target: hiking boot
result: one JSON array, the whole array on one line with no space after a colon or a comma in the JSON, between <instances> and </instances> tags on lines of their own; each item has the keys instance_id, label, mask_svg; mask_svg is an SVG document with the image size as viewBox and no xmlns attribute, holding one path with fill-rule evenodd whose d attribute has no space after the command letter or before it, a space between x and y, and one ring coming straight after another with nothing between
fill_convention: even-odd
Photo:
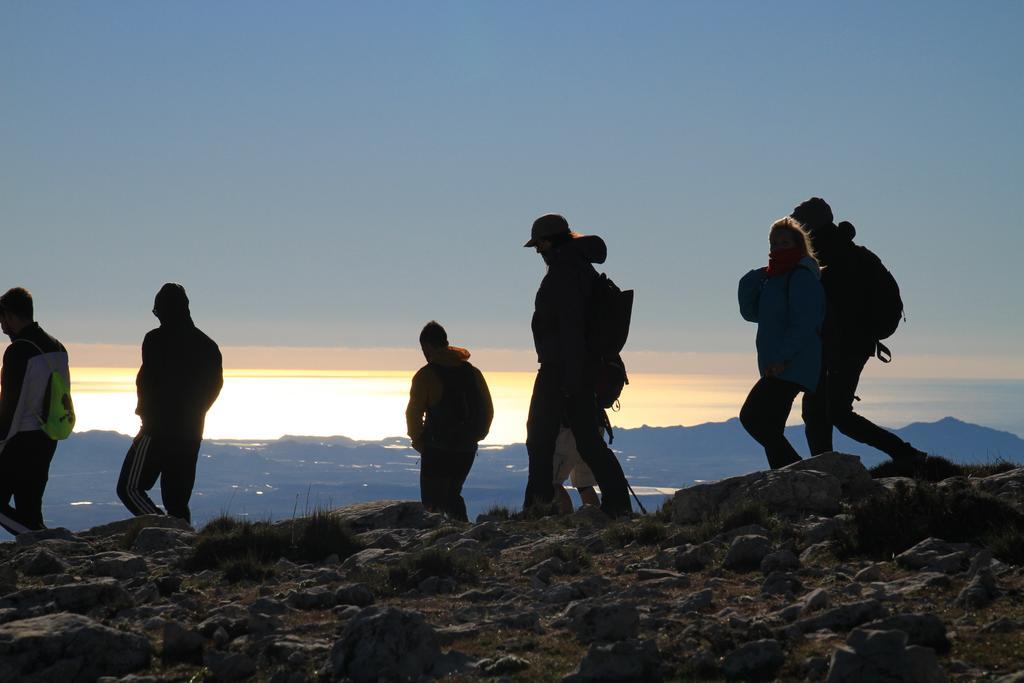
<instances>
[{"instance_id":1,"label":"hiking boot","mask_svg":"<svg viewBox=\"0 0 1024 683\"><path fill-rule=\"evenodd\" d=\"M890 456L899 473L899 476L910 477L916 478L917 473L924 468L928 458L927 454L915 448L910 443L905 443L901 451Z\"/></svg>"}]
</instances>

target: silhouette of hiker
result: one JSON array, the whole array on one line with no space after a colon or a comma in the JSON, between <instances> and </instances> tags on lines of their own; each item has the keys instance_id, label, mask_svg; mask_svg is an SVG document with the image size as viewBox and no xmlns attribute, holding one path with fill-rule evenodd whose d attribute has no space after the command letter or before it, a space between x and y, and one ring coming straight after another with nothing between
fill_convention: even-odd
<instances>
[{"instance_id":1,"label":"silhouette of hiker","mask_svg":"<svg viewBox=\"0 0 1024 683\"><path fill-rule=\"evenodd\" d=\"M425 325L420 334L420 345L427 363L414 375L406 415L407 429L413 448L421 454L420 488L422 504L429 510L443 513L462 521L468 521L466 505L460 492L473 464L479 443L488 434L493 417L493 407L489 391L482 373L469 362L470 351L449 345L447 333L439 323L432 321Z\"/></svg>"},{"instance_id":2,"label":"silhouette of hiker","mask_svg":"<svg viewBox=\"0 0 1024 683\"><path fill-rule=\"evenodd\" d=\"M44 331L34 320L33 298L28 290L17 286L0 296L0 328L12 341L3 354L3 365L0 374L0 468L0 525L14 535L43 528L42 501L50 466L58 443L42 429L53 372L61 373L66 386L70 386L68 355L63 345ZM15 506L9 505L13 496Z\"/></svg>"},{"instance_id":3,"label":"silhouette of hiker","mask_svg":"<svg viewBox=\"0 0 1024 683\"><path fill-rule=\"evenodd\" d=\"M614 454L601 437L594 386L587 367L586 313L597 274L592 264L605 262L606 245L598 236L581 236L571 232L565 218L556 214L546 214L533 223L530 240L523 246L535 248L549 267L536 294L532 326L535 347L540 365L535 381L527 422L528 480L524 498L524 509L536 504L550 504L553 499L553 454L564 415L575 438L580 455L595 476L602 493L601 509L612 517L632 512L625 475Z\"/></svg>"},{"instance_id":4,"label":"silhouette of hiker","mask_svg":"<svg viewBox=\"0 0 1024 683\"><path fill-rule=\"evenodd\" d=\"M853 241L856 229L849 223L834 224L832 209L823 199L814 197L798 205L791 215L806 228L823 269L822 280L828 302L826 319L823 330L824 358L817 391L804 397L803 412L807 442L812 456L833 450L833 426L848 437L884 452L902 469L909 471L925 458L925 454L893 434L854 412L853 405L861 374L869 358L875 353L878 339L872 332L871 317L874 303L869 293L870 265L862 256L862 251Z\"/></svg>"},{"instance_id":5,"label":"silhouette of hiker","mask_svg":"<svg viewBox=\"0 0 1024 683\"><path fill-rule=\"evenodd\" d=\"M740 280L738 294L740 313L745 320L757 323L756 348L761 379L754 385L740 411L740 420L747 432L764 447L770 468L778 469L801 459L784 434L785 424L797 393L814 391L818 379L822 353L819 332L825 316L825 295L819 280L819 271L809 239L800 225L793 218L783 218L772 224L769 235L770 246L769 265L749 272Z\"/></svg>"},{"instance_id":6,"label":"silhouette of hiker","mask_svg":"<svg viewBox=\"0 0 1024 683\"><path fill-rule=\"evenodd\" d=\"M207 412L218 396L223 384L222 359L218 345L194 325L190 314L188 298L183 286L167 282L156 294L153 313L160 321L159 327L146 334L142 346L142 363L136 379L138 401L136 412L141 418L141 428L126 455L117 484L117 495L134 515L163 514L147 494L160 477L162 499L167 514L191 522L189 503L195 480L197 461Z\"/></svg>"}]
</instances>

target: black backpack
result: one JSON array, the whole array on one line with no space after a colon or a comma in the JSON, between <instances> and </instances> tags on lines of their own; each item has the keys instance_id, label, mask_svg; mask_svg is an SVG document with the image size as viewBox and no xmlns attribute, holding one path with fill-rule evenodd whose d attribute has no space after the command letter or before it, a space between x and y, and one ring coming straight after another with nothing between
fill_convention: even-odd
<instances>
[{"instance_id":1,"label":"black backpack","mask_svg":"<svg viewBox=\"0 0 1024 683\"><path fill-rule=\"evenodd\" d=\"M471 364L463 362L455 366L444 366L434 363L429 364L439 377L443 387L441 400L436 404L427 408L423 437L424 443L433 448L456 451L474 449L483 435L483 419L480 396L475 369Z\"/></svg>"},{"instance_id":2,"label":"black backpack","mask_svg":"<svg viewBox=\"0 0 1024 683\"><path fill-rule=\"evenodd\" d=\"M883 362L887 363L891 361L891 352L880 340L886 339L894 334L901 320L905 320L904 306L897 281L875 253L863 246L855 245L858 272L864 284L864 295L867 302L866 311L866 318L863 322L865 328L876 342L876 356Z\"/></svg>"},{"instance_id":3,"label":"black backpack","mask_svg":"<svg viewBox=\"0 0 1024 683\"><path fill-rule=\"evenodd\" d=\"M608 276L602 273L594 278L587 316L587 345L592 379L598 406L604 410L615 406L624 388L630 382L620 354L628 338L633 302L633 290L622 291Z\"/></svg>"}]
</instances>

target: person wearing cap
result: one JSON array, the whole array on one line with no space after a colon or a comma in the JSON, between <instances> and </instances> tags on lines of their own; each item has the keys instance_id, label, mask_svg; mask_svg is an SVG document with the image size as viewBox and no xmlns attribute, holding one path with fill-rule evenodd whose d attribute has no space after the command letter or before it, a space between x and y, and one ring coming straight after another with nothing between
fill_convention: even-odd
<instances>
[{"instance_id":1,"label":"person wearing cap","mask_svg":"<svg viewBox=\"0 0 1024 683\"><path fill-rule=\"evenodd\" d=\"M164 514L146 494L160 478L162 500L167 514L191 522L189 503L195 480L196 468L206 414L218 396L223 384L222 357L217 344L194 325L190 313L188 296L181 284L167 283L157 293L152 313L161 321L159 327L146 334L142 346L142 363L136 379L138 402L136 412L141 418L141 427L125 458L117 484L117 495L133 515Z\"/></svg>"},{"instance_id":2,"label":"person wearing cap","mask_svg":"<svg viewBox=\"0 0 1024 683\"><path fill-rule=\"evenodd\" d=\"M528 480L524 498L524 509L538 504L547 505L553 501L553 456L563 417L572 431L581 457L594 474L602 494L601 509L611 516L630 514L632 510L628 494L628 486L620 464L601 436L593 379L588 372L588 351L586 339L586 315L596 273L592 263L604 263L607 253L605 242L598 236L584 236L571 232L566 218L557 214L546 214L533 222L530 240L523 246L534 248L548 267L537 292L531 326L540 367L535 380L527 421Z\"/></svg>"},{"instance_id":3,"label":"person wearing cap","mask_svg":"<svg viewBox=\"0 0 1024 683\"><path fill-rule=\"evenodd\" d=\"M479 442L486 437L494 416L492 400L483 374L469 362L470 352L466 349L450 345L445 329L434 320L424 326L419 337L421 349L427 362L413 377L406 414L407 430L412 446L421 456L420 483L422 504L430 511L442 513L461 521L468 521L466 505L462 495L462 488L475 459Z\"/></svg>"},{"instance_id":4,"label":"person wearing cap","mask_svg":"<svg viewBox=\"0 0 1024 683\"><path fill-rule=\"evenodd\" d=\"M822 284L826 293L827 311L822 333L823 362L816 392L804 394L802 410L807 442L812 456L833 450L833 427L852 439L871 446L889 455L895 463L909 471L927 455L895 435L855 412L853 406L861 374L867 362L875 352L877 342L869 328L871 300L865 293L867 274L861 270L857 244L853 242L856 232L853 225L844 221L836 226L830 205L821 197L812 197L794 208L791 216L805 226L822 267Z\"/></svg>"},{"instance_id":5,"label":"person wearing cap","mask_svg":"<svg viewBox=\"0 0 1024 683\"><path fill-rule=\"evenodd\" d=\"M0 374L0 508L0 525L14 535L44 528L42 501L57 443L41 429L47 392L52 372L62 373L66 386L70 386L68 353L59 341L48 334L34 320L34 305L31 293L23 287L15 287L0 296L0 328L12 341L3 354L3 365ZM14 506L9 505L13 497Z\"/></svg>"}]
</instances>

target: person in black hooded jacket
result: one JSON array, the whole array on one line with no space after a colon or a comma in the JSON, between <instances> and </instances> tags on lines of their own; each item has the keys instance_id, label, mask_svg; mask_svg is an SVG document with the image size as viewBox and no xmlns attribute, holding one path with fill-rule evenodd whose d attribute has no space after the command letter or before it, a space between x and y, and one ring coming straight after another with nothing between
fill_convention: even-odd
<instances>
[{"instance_id":1,"label":"person in black hooded jacket","mask_svg":"<svg viewBox=\"0 0 1024 683\"><path fill-rule=\"evenodd\" d=\"M627 483L619 462L601 437L596 398L588 366L587 327L586 312L597 274L592 264L604 262L607 252L605 244L598 236L581 236L571 232L565 218L556 214L547 214L537 219L532 226L531 239L523 246L535 248L549 267L535 297L535 307L531 327L540 366L535 382L527 421L527 444L529 471L523 509L539 503L548 504L553 500L552 471L555 445L564 418L573 432L580 455L593 472L602 493L602 510L613 517L631 512Z\"/></svg>"},{"instance_id":2,"label":"person in black hooded jacket","mask_svg":"<svg viewBox=\"0 0 1024 683\"><path fill-rule=\"evenodd\" d=\"M147 494L160 477L161 495L167 514L191 522L189 502L194 484L198 457L207 412L218 396L223 384L222 357L217 344L194 325L190 314L188 298L183 286L167 282L156 295L153 312L160 321L160 327L147 333L142 344L142 363L136 379L138 402L136 412L141 417L141 428L125 458L117 485L118 496L134 515L163 514Z\"/></svg>"},{"instance_id":3,"label":"person in black hooded jacket","mask_svg":"<svg viewBox=\"0 0 1024 683\"><path fill-rule=\"evenodd\" d=\"M848 437L886 453L901 468L909 474L926 458L926 454L854 411L853 406L860 377L866 364L875 352L877 340L872 334L869 323L872 303L866 291L867 273L857 245L853 241L856 231L848 221L835 225L831 207L822 198L814 197L796 207L790 215L806 227L823 269L821 281L826 293L827 307L822 333L823 359L817 391L804 394L802 410L807 442L812 456L831 451L833 447L833 426Z\"/></svg>"}]
</instances>

